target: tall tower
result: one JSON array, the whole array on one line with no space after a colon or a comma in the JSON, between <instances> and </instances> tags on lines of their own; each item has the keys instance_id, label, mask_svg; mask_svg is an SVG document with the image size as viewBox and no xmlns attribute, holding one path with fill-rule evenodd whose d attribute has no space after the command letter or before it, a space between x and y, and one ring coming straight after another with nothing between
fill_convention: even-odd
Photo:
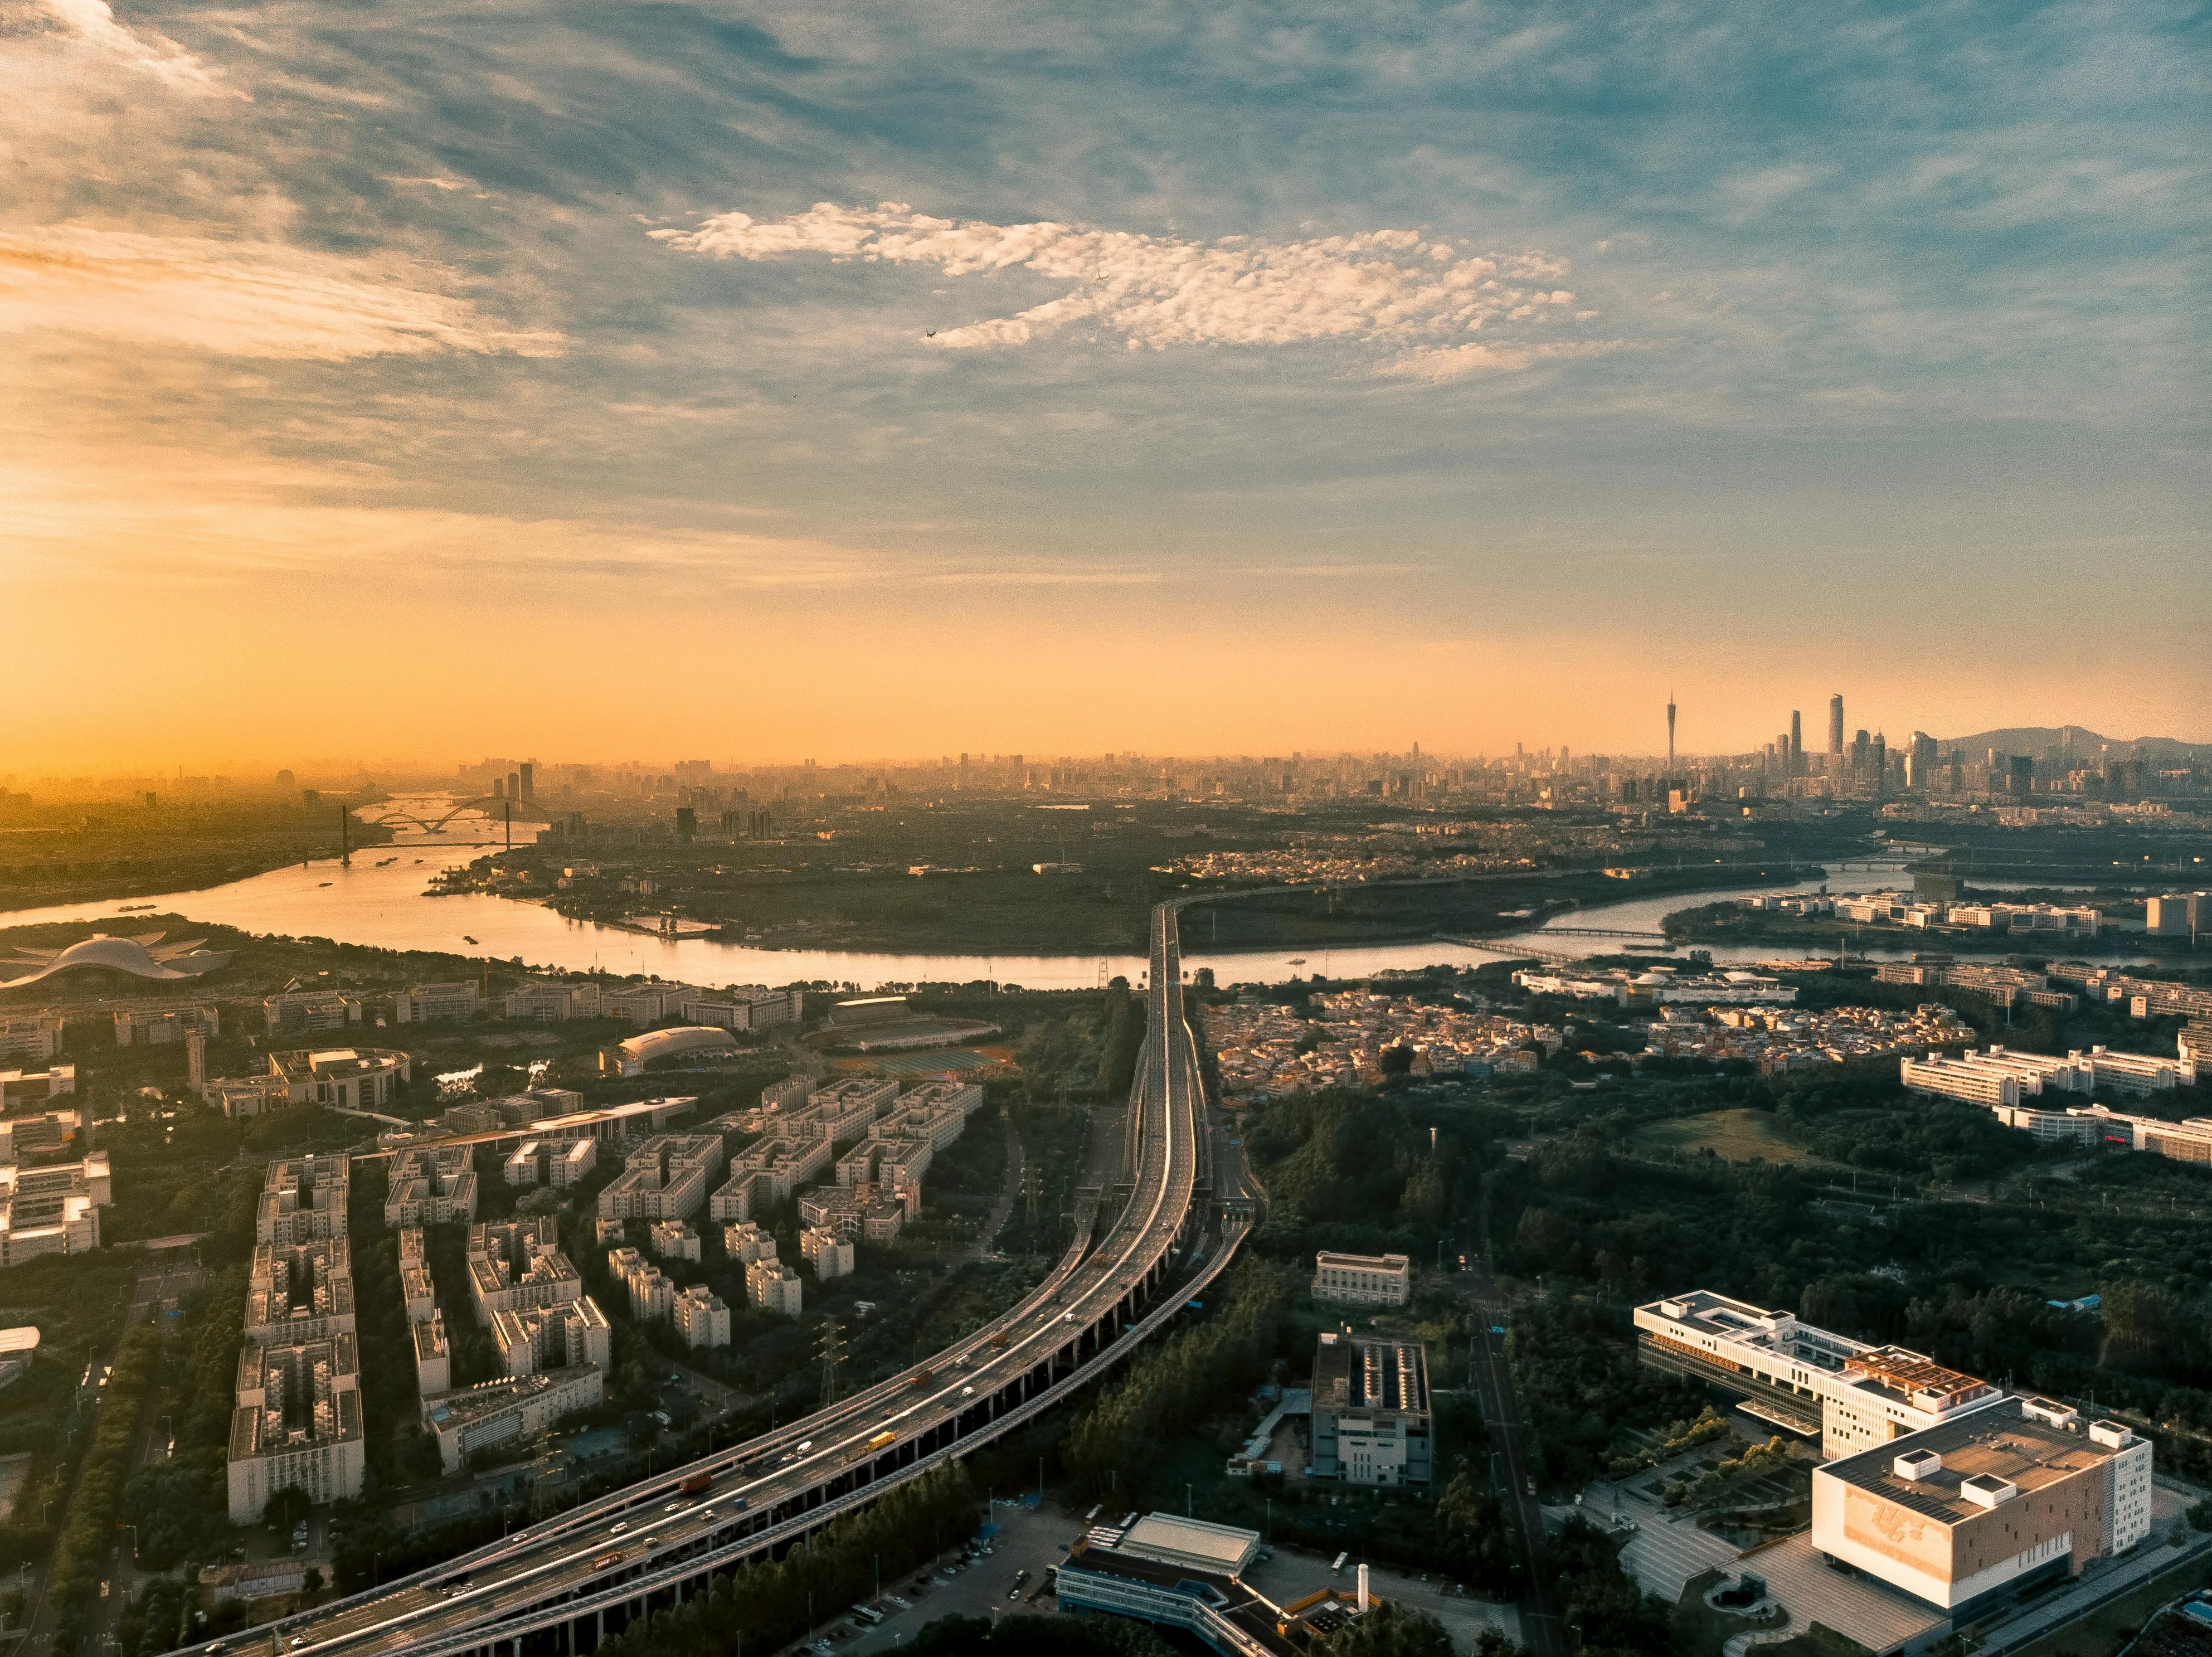
<instances>
[{"instance_id":1,"label":"tall tower","mask_svg":"<svg viewBox=\"0 0 2212 1657\"><path fill-rule=\"evenodd\" d=\"M1791 775L1802 774L1804 769L1802 733L1802 711L1792 709L1790 734L1790 769Z\"/></svg>"},{"instance_id":2,"label":"tall tower","mask_svg":"<svg viewBox=\"0 0 2212 1657\"><path fill-rule=\"evenodd\" d=\"M1670 774L1674 769L1675 762L1675 733L1677 709L1673 693L1670 689L1667 710L1668 737L1668 768Z\"/></svg>"},{"instance_id":3,"label":"tall tower","mask_svg":"<svg viewBox=\"0 0 2212 1657\"><path fill-rule=\"evenodd\" d=\"M1829 716L1827 752L1832 756L1838 756L1844 752L1844 700L1840 693L1832 696L1829 707Z\"/></svg>"}]
</instances>

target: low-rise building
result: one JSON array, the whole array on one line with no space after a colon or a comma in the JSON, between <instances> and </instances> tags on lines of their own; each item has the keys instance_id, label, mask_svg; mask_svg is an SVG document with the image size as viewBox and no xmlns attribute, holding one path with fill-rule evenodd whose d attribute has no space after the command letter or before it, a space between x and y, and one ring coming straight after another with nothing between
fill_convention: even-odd
<instances>
[{"instance_id":1,"label":"low-rise building","mask_svg":"<svg viewBox=\"0 0 2212 1657\"><path fill-rule=\"evenodd\" d=\"M423 1425L435 1439L446 1472L460 1472L471 1451L486 1447L532 1438L550 1429L564 1416L597 1406L604 1399L604 1380L599 1369L586 1367L555 1369L489 1382L424 1401Z\"/></svg>"},{"instance_id":2,"label":"low-rise building","mask_svg":"<svg viewBox=\"0 0 2212 1657\"><path fill-rule=\"evenodd\" d=\"M422 1023L445 1020L469 1020L476 1017L480 1009L479 986L476 980L467 980L414 986L396 993L393 998L394 1023Z\"/></svg>"},{"instance_id":3,"label":"low-rise building","mask_svg":"<svg viewBox=\"0 0 2212 1657\"><path fill-rule=\"evenodd\" d=\"M74 1107L0 1120L0 1163L15 1162L25 1156L64 1149L80 1141L84 1131L84 1112Z\"/></svg>"},{"instance_id":4,"label":"low-rise building","mask_svg":"<svg viewBox=\"0 0 2212 1657\"><path fill-rule=\"evenodd\" d=\"M221 1034L221 1011L216 1004L196 1004L182 1006L157 1003L118 1007L112 1012L115 1041L118 1047L182 1044L191 1034L216 1038ZM7 1057L3 1046L0 1047L0 1057Z\"/></svg>"},{"instance_id":5,"label":"low-rise building","mask_svg":"<svg viewBox=\"0 0 2212 1657\"><path fill-rule=\"evenodd\" d=\"M1361 1338L1335 1332L1324 1332L1319 1338L1312 1384L1312 1453L1308 1472L1313 1478L1334 1478L1351 1484L1387 1487L1431 1483L1432 1473L1431 1411L1424 1347L1418 1342Z\"/></svg>"},{"instance_id":6,"label":"low-rise building","mask_svg":"<svg viewBox=\"0 0 2212 1657\"><path fill-rule=\"evenodd\" d=\"M35 1072L19 1069L0 1071L0 1110L14 1111L34 1108L53 1099L75 1095L76 1089L76 1070L74 1065L62 1063Z\"/></svg>"},{"instance_id":7,"label":"low-rise building","mask_svg":"<svg viewBox=\"0 0 2212 1657\"><path fill-rule=\"evenodd\" d=\"M395 1049L349 1047L271 1053L269 1060L271 1074L283 1079L289 1102L313 1103L342 1110L380 1111L393 1100L399 1087L410 1079L411 1059L405 1052Z\"/></svg>"},{"instance_id":8,"label":"low-rise building","mask_svg":"<svg viewBox=\"0 0 2212 1657\"><path fill-rule=\"evenodd\" d=\"M672 1313L676 1331L691 1350L727 1347L731 1342L730 1308L706 1285L692 1285L676 1296Z\"/></svg>"},{"instance_id":9,"label":"low-rise building","mask_svg":"<svg viewBox=\"0 0 2212 1657\"><path fill-rule=\"evenodd\" d=\"M1370 1256L1324 1251L1318 1253L1310 1292L1316 1302L1365 1306L1401 1306L1407 1304L1410 1291L1410 1260L1401 1253Z\"/></svg>"},{"instance_id":10,"label":"low-rise building","mask_svg":"<svg viewBox=\"0 0 2212 1657\"><path fill-rule=\"evenodd\" d=\"M1899 1060L1900 1082L1908 1091L1992 1108L2015 1107L2021 1102L2021 1078L2007 1067L1975 1065L1932 1053L1923 1059L1904 1058Z\"/></svg>"},{"instance_id":11,"label":"low-rise building","mask_svg":"<svg viewBox=\"0 0 2212 1657\"><path fill-rule=\"evenodd\" d=\"M210 1077L204 1081L198 1091L203 1101L221 1109L224 1115L234 1120L251 1119L289 1102L289 1093L283 1077L270 1073L240 1077Z\"/></svg>"},{"instance_id":12,"label":"low-rise building","mask_svg":"<svg viewBox=\"0 0 2212 1657\"><path fill-rule=\"evenodd\" d=\"M1814 1470L1812 1545L1831 1561L1865 1573L1946 1613L1955 1627L2048 1580L2074 1576L2090 1563L2124 1551L2149 1536L2152 1520L2153 1447L2121 1423L2085 1420L2070 1406L2039 1398L2005 1398Z\"/></svg>"},{"instance_id":13,"label":"low-rise building","mask_svg":"<svg viewBox=\"0 0 2212 1657\"><path fill-rule=\"evenodd\" d=\"M1714 1384L1743 1399L1746 1411L1796 1432L1819 1433L1826 1456L1844 1456L1940 1423L1996 1398L1998 1389L1978 1378L1946 1369L1920 1354L1893 1346L1877 1347L1802 1322L1788 1312L1765 1309L1711 1291L1695 1290L1634 1308L1639 1360L1654 1368Z\"/></svg>"},{"instance_id":14,"label":"low-rise building","mask_svg":"<svg viewBox=\"0 0 2212 1657\"><path fill-rule=\"evenodd\" d=\"M45 1063L61 1051L65 1022L58 1013L43 1011L39 1013L0 1016L0 1061Z\"/></svg>"},{"instance_id":15,"label":"low-rise building","mask_svg":"<svg viewBox=\"0 0 2212 1657\"><path fill-rule=\"evenodd\" d=\"M89 1252L100 1247L100 1208L112 1203L109 1163L106 1152L93 1152L77 1162L33 1168L14 1163L0 1164L0 1269L48 1254L72 1254Z\"/></svg>"},{"instance_id":16,"label":"low-rise building","mask_svg":"<svg viewBox=\"0 0 2212 1657\"><path fill-rule=\"evenodd\" d=\"M266 1029L270 1035L336 1032L362 1022L364 1006L360 998L335 991L294 990L265 998L263 1003Z\"/></svg>"}]
</instances>

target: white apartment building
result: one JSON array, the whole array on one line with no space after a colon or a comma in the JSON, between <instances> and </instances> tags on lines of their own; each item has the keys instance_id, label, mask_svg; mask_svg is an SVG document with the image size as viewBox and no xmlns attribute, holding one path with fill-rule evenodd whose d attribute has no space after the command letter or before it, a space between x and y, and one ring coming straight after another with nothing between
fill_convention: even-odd
<instances>
[{"instance_id":1,"label":"white apartment building","mask_svg":"<svg viewBox=\"0 0 2212 1657\"><path fill-rule=\"evenodd\" d=\"M818 1280L826 1281L853 1273L855 1261L855 1244L849 1239L826 1227L811 1226L801 1230L799 1240L803 1259L814 1270Z\"/></svg>"},{"instance_id":2,"label":"white apartment building","mask_svg":"<svg viewBox=\"0 0 2212 1657\"><path fill-rule=\"evenodd\" d=\"M317 1504L360 1496L365 1464L365 1442L353 1334L341 1334L329 1340L278 1346L247 1345L241 1354L227 1464L228 1514L233 1523L247 1524L260 1520L270 1497L283 1489L299 1487Z\"/></svg>"},{"instance_id":3,"label":"white apartment building","mask_svg":"<svg viewBox=\"0 0 2212 1657\"><path fill-rule=\"evenodd\" d=\"M703 1285L692 1285L676 1296L672 1314L676 1330L691 1350L727 1347L731 1343L730 1309L711 1290Z\"/></svg>"},{"instance_id":4,"label":"white apartment building","mask_svg":"<svg viewBox=\"0 0 2212 1657\"><path fill-rule=\"evenodd\" d=\"M388 1165L388 1185L384 1212L386 1225L395 1228L474 1222L477 1194L477 1179L467 1147L419 1147L396 1153Z\"/></svg>"},{"instance_id":5,"label":"white apartment building","mask_svg":"<svg viewBox=\"0 0 2212 1657\"><path fill-rule=\"evenodd\" d=\"M628 1154L624 1173L599 1193L598 1213L604 1219L656 1221L690 1218L706 1205L710 1185L723 1166L725 1150L720 1134L665 1134L651 1137Z\"/></svg>"},{"instance_id":6,"label":"white apartment building","mask_svg":"<svg viewBox=\"0 0 2212 1657\"><path fill-rule=\"evenodd\" d=\"M415 986L397 992L393 998L393 1016L395 1023L422 1023L442 1020L472 1020L477 1016L480 1007L479 986L475 980L458 980Z\"/></svg>"},{"instance_id":7,"label":"white apartment building","mask_svg":"<svg viewBox=\"0 0 2212 1657\"><path fill-rule=\"evenodd\" d=\"M144 1005L117 1008L113 1013L115 1041L118 1047L173 1045L182 1043L190 1034L219 1037L221 1031L220 1009L213 1004L197 1004L188 1007ZM0 1041L0 1058L8 1057L3 1041Z\"/></svg>"},{"instance_id":8,"label":"white apartment building","mask_svg":"<svg viewBox=\"0 0 2212 1657\"><path fill-rule=\"evenodd\" d=\"M1903 1348L1872 1346L1801 1322L1791 1313L1766 1310L1711 1291L1698 1290L1635 1308L1639 1360L1652 1367L1715 1384L1741 1397L1747 1412L1796 1431L1819 1431L1827 1457L1851 1454L1934 1424L1996 1398L1999 1389L1976 1377L1949 1370Z\"/></svg>"},{"instance_id":9,"label":"white apartment building","mask_svg":"<svg viewBox=\"0 0 2212 1657\"><path fill-rule=\"evenodd\" d=\"M778 1247L775 1237L756 1223L743 1222L726 1225L723 1235L725 1257L734 1262L748 1266L763 1259L772 1262L777 1259Z\"/></svg>"},{"instance_id":10,"label":"white apartment building","mask_svg":"<svg viewBox=\"0 0 2212 1657\"><path fill-rule=\"evenodd\" d=\"M697 1263L702 1259L702 1243L699 1235L690 1223L683 1221L666 1221L652 1223L648 1232L648 1247L658 1257Z\"/></svg>"},{"instance_id":11,"label":"white apartment building","mask_svg":"<svg viewBox=\"0 0 2212 1657\"><path fill-rule=\"evenodd\" d=\"M1401 1254L1369 1256L1325 1251L1318 1253L1310 1291L1316 1302L1364 1306L1402 1306L1408 1302L1410 1290L1410 1265L1409 1257Z\"/></svg>"},{"instance_id":12,"label":"white apartment building","mask_svg":"<svg viewBox=\"0 0 2212 1657\"><path fill-rule=\"evenodd\" d=\"M443 1324L442 1312L434 1308L427 1320L412 1323L410 1328L418 1387L418 1399L427 1399L452 1390L450 1342Z\"/></svg>"},{"instance_id":13,"label":"white apartment building","mask_svg":"<svg viewBox=\"0 0 2212 1657\"><path fill-rule=\"evenodd\" d=\"M1900 1081L1906 1090L1992 1108L2018 1106L2022 1091L2021 1077L2003 1066L1974 1065L1931 1053L1926 1059L1900 1059Z\"/></svg>"},{"instance_id":14,"label":"white apartment building","mask_svg":"<svg viewBox=\"0 0 2212 1657\"><path fill-rule=\"evenodd\" d=\"M590 1368L605 1374L611 1365L611 1328L603 1311L589 1296L580 1296L572 1300L521 1309L502 1309L495 1314L489 1326L492 1338L509 1375L520 1377L556 1370Z\"/></svg>"},{"instance_id":15,"label":"white apartment building","mask_svg":"<svg viewBox=\"0 0 2212 1657\"><path fill-rule=\"evenodd\" d=\"M793 1318L801 1315L803 1304L801 1281L796 1272L769 1259L757 1261L747 1266L745 1275L748 1297L756 1307Z\"/></svg>"}]
</instances>

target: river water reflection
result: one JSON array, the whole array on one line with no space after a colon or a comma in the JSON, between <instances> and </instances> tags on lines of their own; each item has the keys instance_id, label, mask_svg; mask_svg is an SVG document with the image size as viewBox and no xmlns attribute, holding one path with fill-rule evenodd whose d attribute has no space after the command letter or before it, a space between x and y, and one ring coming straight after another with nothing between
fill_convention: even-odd
<instances>
[{"instance_id":1,"label":"river water reflection","mask_svg":"<svg viewBox=\"0 0 2212 1657\"><path fill-rule=\"evenodd\" d=\"M151 909L256 933L311 937L398 950L431 950L523 962L534 968L646 974L705 984L826 981L874 988L884 984L988 980L1045 990L1096 986L1103 970L1136 981L1146 965L1142 955L941 955L751 948L702 938L672 939L565 918L537 903L480 895L423 896L429 877L501 842L489 824L462 819L437 834L408 831L391 844L357 853L349 868L329 859L270 871L220 887L130 900L132 913L122 913L119 901L0 913L0 926L71 920L103 920L126 932L135 914ZM1303 976L1357 977L1435 964L1479 965L1513 951L1435 941L1334 949L1314 947L1218 953L1187 946L1185 966L1212 968L1220 982L1279 982ZM1665 913L1698 901L1752 892L1869 887L1896 870L1859 868L1785 887L1768 883L1584 907L1560 919L1560 924L1656 932ZM1560 936L1538 931L1500 939L1570 956L1620 952L1629 940ZM1767 944L1715 950L1716 959L1741 963L1787 953ZM1899 958L1905 951L1868 950L1873 958Z\"/></svg>"}]
</instances>

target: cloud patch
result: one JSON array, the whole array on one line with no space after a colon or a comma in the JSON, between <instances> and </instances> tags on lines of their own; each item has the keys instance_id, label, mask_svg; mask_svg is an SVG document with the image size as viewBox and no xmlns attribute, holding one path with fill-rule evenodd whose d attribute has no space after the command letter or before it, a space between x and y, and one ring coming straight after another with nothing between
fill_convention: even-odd
<instances>
[{"instance_id":1,"label":"cloud patch","mask_svg":"<svg viewBox=\"0 0 2212 1657\"><path fill-rule=\"evenodd\" d=\"M41 0L38 8L51 21L113 62L153 77L178 90L200 95L247 96L225 86L189 52L156 33L137 32L118 22L106 0Z\"/></svg>"},{"instance_id":2,"label":"cloud patch","mask_svg":"<svg viewBox=\"0 0 2212 1657\"><path fill-rule=\"evenodd\" d=\"M0 334L54 331L142 345L170 346L241 357L326 361L447 352L556 355L561 343L558 335L502 331L486 323L471 301L424 290L355 261L268 243L154 235L66 225L0 230Z\"/></svg>"},{"instance_id":3,"label":"cloud patch","mask_svg":"<svg viewBox=\"0 0 2212 1657\"><path fill-rule=\"evenodd\" d=\"M1288 242L1241 235L1202 241L1043 222L1008 225L930 217L897 202L857 209L823 202L802 213L765 222L738 211L709 217L697 229L649 232L677 252L754 261L799 256L933 267L953 276L1021 270L1072 286L1062 296L1020 313L936 331L927 343L946 349L1008 348L1078 323L1110 331L1133 348L1346 343L1400 347L1442 344L1497 324L1531 324L1567 315L1569 262L1540 252L1476 254L1421 231L1389 229Z\"/></svg>"},{"instance_id":4,"label":"cloud patch","mask_svg":"<svg viewBox=\"0 0 2212 1657\"><path fill-rule=\"evenodd\" d=\"M1376 370L1378 373L1425 380L1435 383L1468 376L1522 372L1546 360L1567 360L1600 356L1633 348L1638 342L1618 340L1571 342L1551 341L1494 345L1480 342L1418 349Z\"/></svg>"}]
</instances>

